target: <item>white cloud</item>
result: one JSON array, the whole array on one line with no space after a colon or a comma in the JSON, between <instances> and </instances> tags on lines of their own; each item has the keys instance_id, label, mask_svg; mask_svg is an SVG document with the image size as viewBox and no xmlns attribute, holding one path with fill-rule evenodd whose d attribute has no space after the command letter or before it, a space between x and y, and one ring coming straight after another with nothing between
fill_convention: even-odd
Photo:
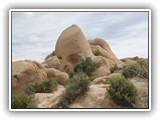
<instances>
[{"instance_id":1,"label":"white cloud","mask_svg":"<svg viewBox=\"0 0 160 120\"><path fill-rule=\"evenodd\" d=\"M111 48L119 58L133 56L138 56L147 57L148 43L148 32L147 34L148 29L147 27L148 23L147 18L147 14L143 12L85 12L14 12L12 18L12 29L13 29L12 33L13 37L12 36L12 41L13 51L12 49L13 60L26 59L33 59L39 61L43 61L46 56L47 55L54 50L56 42L59 36L63 30L73 24L76 24L80 26L87 39L93 39L98 37L105 39L109 44Z\"/></svg>"}]
</instances>

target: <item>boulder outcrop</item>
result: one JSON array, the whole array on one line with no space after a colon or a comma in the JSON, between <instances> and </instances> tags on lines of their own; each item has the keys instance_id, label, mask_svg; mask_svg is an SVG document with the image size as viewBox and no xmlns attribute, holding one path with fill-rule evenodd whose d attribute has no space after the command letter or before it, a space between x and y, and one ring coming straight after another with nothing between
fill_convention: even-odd
<instances>
[{"instance_id":1,"label":"boulder outcrop","mask_svg":"<svg viewBox=\"0 0 160 120\"><path fill-rule=\"evenodd\" d=\"M66 80L70 77L69 76L67 73L63 72L60 71L53 68L45 68L47 74L47 78L53 78L57 80L57 82L63 85L65 80Z\"/></svg>"},{"instance_id":2,"label":"boulder outcrop","mask_svg":"<svg viewBox=\"0 0 160 120\"><path fill-rule=\"evenodd\" d=\"M47 78L54 77L55 77L60 84L64 84L64 81L69 78L68 74L67 73L71 72L76 64L80 62L81 59L86 59L84 58L90 57L96 64L97 69L92 74L92 79L96 79L98 77L102 77L110 74L110 69L115 66L120 67L124 66L123 65L123 61L122 63L115 55L105 40L98 38L94 40L86 40L86 39L81 29L76 25L72 25L63 31L59 37L56 44L55 49L53 52L46 56L45 61L41 64L37 62L33 61L26 60L24 61L18 61L13 63L12 76L14 76L13 79L13 86L18 86L21 84L29 84L30 82L34 82L43 80ZM98 50L101 54L100 56L95 56L94 53L94 52Z\"/></svg>"},{"instance_id":3,"label":"boulder outcrop","mask_svg":"<svg viewBox=\"0 0 160 120\"><path fill-rule=\"evenodd\" d=\"M55 46L55 50L46 56L44 62L40 63L31 60L20 60L12 63L12 91L16 92L21 90L24 90L28 85L35 82L38 82L45 80L45 79L52 79L52 78L58 81L57 81L59 83L57 87L54 91L50 93L36 93L34 94L38 108L56 108L57 105L61 99L67 87L64 86L65 80L70 79L71 78L71 81L72 82L72 78L69 75L71 76L72 73L75 74L75 71L73 72L74 66L80 62L82 59L85 59L89 57L95 69L95 65L96 65L96 70L90 74L89 75L90 80L89 89L86 90L86 92L83 94L77 97L77 99L71 101L71 103L67 106L68 108L123 108L121 106L118 105L108 97L108 91L107 91L111 85L110 78L118 77L122 76L122 69L119 69L119 68L122 68L124 65L130 65L131 64L137 63L138 60L140 59L138 57L134 57L134 58L125 58L120 60L116 56L112 51L108 43L103 39L97 38L93 40L86 40L86 39L81 29L77 25L73 25L69 27L62 32L57 41L56 46ZM138 106L134 106L138 108L138 107L146 108L148 104L148 82L147 79L134 78L130 80L136 87L138 89L139 95L140 98L142 98L142 100L137 104ZM87 61L85 65L81 65L75 68L81 68L81 66L85 66L85 68L83 68L89 71L90 69L93 70L88 64ZM72 85L71 88L69 89L69 93L66 94L72 95L72 92L75 91L74 88ZM115 68L116 70L111 74L111 68ZM90 68L89 70L86 68L86 65L87 67L89 66ZM77 92L81 93L78 89ZM96 55L95 52L98 52ZM78 72L80 71L81 72L81 69ZM88 76L85 79L87 78L88 79ZM78 76L79 79L80 77Z\"/></svg>"},{"instance_id":4,"label":"boulder outcrop","mask_svg":"<svg viewBox=\"0 0 160 120\"><path fill-rule=\"evenodd\" d=\"M12 90L15 91L24 90L26 87L28 85L35 82L39 82L50 78L53 78L59 82L60 84L64 84L64 81L68 79L69 77L67 73L59 71L54 68L44 68L43 65L35 61L27 60L21 60L19 61L13 62L12 67Z\"/></svg>"},{"instance_id":5,"label":"boulder outcrop","mask_svg":"<svg viewBox=\"0 0 160 120\"><path fill-rule=\"evenodd\" d=\"M59 66L57 69L68 73L73 70L75 64L76 65L82 59L86 59L84 58L89 57L96 63L97 67L97 70L92 74L93 78L104 76L110 74L110 68L115 66L120 67L124 66L123 65L123 64L114 54L109 46L106 42L105 40L97 38L98 39L93 40L89 40L87 41L81 29L76 25L72 25L63 31L58 39L56 44L55 51L54 51L46 57L45 63L49 66L47 67L51 67L55 68L56 65ZM96 56L92 53L97 50L98 50L103 54L100 56ZM60 64L56 62L58 60L53 60L53 56L55 58L56 55L59 60L60 60Z\"/></svg>"},{"instance_id":6,"label":"boulder outcrop","mask_svg":"<svg viewBox=\"0 0 160 120\"><path fill-rule=\"evenodd\" d=\"M63 31L57 41L55 49L55 53L58 58L61 59L62 63L61 61L60 70L63 71L71 71L71 70L73 67L73 65L77 64L80 60L85 58L86 57L92 57L94 56L92 52L89 44L80 28L76 25L73 25Z\"/></svg>"},{"instance_id":7,"label":"boulder outcrop","mask_svg":"<svg viewBox=\"0 0 160 120\"><path fill-rule=\"evenodd\" d=\"M43 80L47 78L47 75L45 70L43 66L39 63L35 61L27 60L22 60L14 62L12 64L12 89L14 90L18 90L23 89L29 84L34 82L38 82Z\"/></svg>"},{"instance_id":8,"label":"boulder outcrop","mask_svg":"<svg viewBox=\"0 0 160 120\"><path fill-rule=\"evenodd\" d=\"M116 56L112 51L108 44L105 40L98 38L93 40L88 40L91 47L93 53L98 50L102 55L102 56L106 58L107 61L109 61L108 65L112 66L115 65L118 67L122 67L123 65L123 64Z\"/></svg>"},{"instance_id":9,"label":"boulder outcrop","mask_svg":"<svg viewBox=\"0 0 160 120\"><path fill-rule=\"evenodd\" d=\"M61 65L61 60L57 58L59 57L56 56L52 56L47 59L42 63L44 67L48 68L52 68L59 69L60 63Z\"/></svg>"}]
</instances>

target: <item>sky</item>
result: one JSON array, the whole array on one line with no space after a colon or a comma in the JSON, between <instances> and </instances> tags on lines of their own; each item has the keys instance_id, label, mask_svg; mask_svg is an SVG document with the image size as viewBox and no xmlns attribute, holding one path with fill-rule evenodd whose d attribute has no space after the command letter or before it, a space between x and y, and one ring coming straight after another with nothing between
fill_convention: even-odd
<instances>
[{"instance_id":1,"label":"sky","mask_svg":"<svg viewBox=\"0 0 160 120\"><path fill-rule=\"evenodd\" d=\"M41 62L43 62L46 56L54 50L56 42L62 31L73 24L77 24L82 30L87 40L89 39L102 38L108 43L112 50L119 59L128 57L132 57L137 56L147 58L148 56L148 12L12 12L12 61L23 60L27 59L34 60Z\"/></svg>"}]
</instances>

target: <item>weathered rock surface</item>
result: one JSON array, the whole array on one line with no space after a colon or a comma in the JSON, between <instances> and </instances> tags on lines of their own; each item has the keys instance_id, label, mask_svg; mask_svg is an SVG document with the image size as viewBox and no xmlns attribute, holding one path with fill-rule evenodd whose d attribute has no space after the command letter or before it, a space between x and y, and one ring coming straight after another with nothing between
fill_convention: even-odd
<instances>
[{"instance_id":1,"label":"weathered rock surface","mask_svg":"<svg viewBox=\"0 0 160 120\"><path fill-rule=\"evenodd\" d=\"M114 66L115 64L113 61L109 60L108 61L105 57L101 56L95 56L91 59L96 63L96 68L97 66L96 70L92 73L92 78L95 79L95 78L105 76L110 74L111 72L110 73L110 68Z\"/></svg>"},{"instance_id":2,"label":"weathered rock surface","mask_svg":"<svg viewBox=\"0 0 160 120\"><path fill-rule=\"evenodd\" d=\"M56 56L52 56L50 57L43 62L42 64L47 68L52 68L59 69L60 63L61 65L61 60L57 58L59 57Z\"/></svg>"},{"instance_id":3,"label":"weathered rock surface","mask_svg":"<svg viewBox=\"0 0 160 120\"><path fill-rule=\"evenodd\" d=\"M106 89L108 89L110 85L111 84L104 84L104 82L100 83L98 82L94 83L94 80L90 85L88 91L83 95L79 97L72 103L67 106L70 108L123 108L123 107L118 105L108 97L107 98L107 94L108 94ZM39 93L35 94L36 98L38 102L38 108L57 108L53 106L56 106L59 101L64 90L65 90L63 86L59 86L57 90L55 92L51 93ZM134 78L130 80L136 87L139 93L140 101L133 107L136 108L147 108L148 106L148 87L147 89L148 83L146 79ZM118 76L121 74L117 73L109 76L105 76L104 79L113 77ZM100 78L98 79L102 79L104 78Z\"/></svg>"},{"instance_id":4,"label":"weathered rock surface","mask_svg":"<svg viewBox=\"0 0 160 120\"><path fill-rule=\"evenodd\" d=\"M58 85L57 90L56 90L51 93L37 93L36 92L35 97L37 104L37 108L50 108L56 105L59 101L60 97L62 94L64 90L64 87L62 85Z\"/></svg>"},{"instance_id":5,"label":"weathered rock surface","mask_svg":"<svg viewBox=\"0 0 160 120\"><path fill-rule=\"evenodd\" d=\"M64 84L64 81L68 79L69 77L67 73L59 71L54 68L44 68L43 65L35 61L27 60L19 60L21 61L17 61L12 64L12 90L15 91L23 90L27 87L26 86L34 82L37 82L42 81L47 79L52 78L56 79L60 84Z\"/></svg>"},{"instance_id":6,"label":"weathered rock surface","mask_svg":"<svg viewBox=\"0 0 160 120\"><path fill-rule=\"evenodd\" d=\"M94 53L96 50L100 51L103 57L108 58L106 59L109 63L107 64L113 67L115 65L118 67L122 67L123 65L123 64L116 56L112 51L111 49L105 40L99 38L92 40L88 40L92 50Z\"/></svg>"},{"instance_id":7,"label":"weathered rock surface","mask_svg":"<svg viewBox=\"0 0 160 120\"><path fill-rule=\"evenodd\" d=\"M76 65L81 59L85 59L86 57L90 57L97 65L97 70L92 74L93 78L104 76L110 74L110 68L115 66L120 67L124 66L123 65L123 61L122 63L114 54L109 46L106 42L105 40L97 38L98 39L87 41L83 33L80 28L76 25L72 25L63 31L58 39L56 44L55 51L54 51L46 57L46 61L43 63L48 63L46 64L50 67L54 67L56 65L50 65L56 62L52 62L50 61L54 61L52 57L54 56L55 57L56 55L61 62L55 64L60 67L57 68L61 71L64 71L68 73L73 70L74 65ZM97 50L99 50L102 54L102 56L96 56L92 53Z\"/></svg>"},{"instance_id":8,"label":"weathered rock surface","mask_svg":"<svg viewBox=\"0 0 160 120\"><path fill-rule=\"evenodd\" d=\"M137 63L137 62L128 58L123 59L121 60L125 65L129 65Z\"/></svg>"},{"instance_id":9,"label":"weathered rock surface","mask_svg":"<svg viewBox=\"0 0 160 120\"><path fill-rule=\"evenodd\" d=\"M69 105L69 108L78 108L76 107L85 108L107 108L114 107L117 105L114 102L105 98L106 96L106 88L110 86L105 84L101 84L99 85L92 85L90 86L88 91L82 96L75 100L75 102Z\"/></svg>"},{"instance_id":10,"label":"weathered rock surface","mask_svg":"<svg viewBox=\"0 0 160 120\"><path fill-rule=\"evenodd\" d=\"M93 84L103 84L101 83L105 84L107 81L108 80L115 77L119 77L123 75L120 73L113 73L107 76L99 77L93 80L92 83Z\"/></svg>"},{"instance_id":11,"label":"weathered rock surface","mask_svg":"<svg viewBox=\"0 0 160 120\"><path fill-rule=\"evenodd\" d=\"M14 90L23 89L29 84L33 82L36 82L41 81L47 78L47 75L45 70L41 64L35 61L27 60L19 60L21 61L17 61L13 63L12 64L12 89Z\"/></svg>"},{"instance_id":12,"label":"weathered rock surface","mask_svg":"<svg viewBox=\"0 0 160 120\"><path fill-rule=\"evenodd\" d=\"M69 77L67 73L63 72L60 71L53 68L45 68L47 74L47 78L55 78L57 81L58 82L61 84L64 84L64 81L68 79Z\"/></svg>"},{"instance_id":13,"label":"weathered rock surface","mask_svg":"<svg viewBox=\"0 0 160 120\"><path fill-rule=\"evenodd\" d=\"M41 64L35 61L27 60L23 60L17 61L12 63L12 90L14 91L18 90L22 90L30 83L42 81L46 79L53 78L57 80L59 84L57 89L51 93L36 93L35 96L38 108L53 108L56 106L60 99L64 90L65 90L64 85L65 80L69 79L68 73L73 70L74 66L82 59L84 59L89 56L96 64L97 69L92 73L91 78L94 81L91 81L88 91L83 95L78 97L74 102L67 107L72 108L122 108L107 97L107 90L111 84L106 81L114 77L122 76L122 73L111 73L110 68L117 66L119 69L125 65L136 63L139 58L135 57L131 59L129 58L119 60L113 52L106 41L98 38L94 40L89 40L87 41L83 33L77 25L73 25L63 31L57 41L56 46L54 51L47 56L46 55L45 61ZM140 99L139 103L135 107L144 108L148 107L148 82L146 79L134 78L131 80L138 90ZM93 54L96 50L100 51L101 55L97 56Z\"/></svg>"},{"instance_id":14,"label":"weathered rock surface","mask_svg":"<svg viewBox=\"0 0 160 120\"><path fill-rule=\"evenodd\" d=\"M135 86L137 88L140 100L138 102L135 107L140 108L147 108L148 106L148 101L149 103L148 98L148 94L149 96L148 89L148 80L147 79L143 79L138 77L135 77L130 80Z\"/></svg>"},{"instance_id":15,"label":"weathered rock surface","mask_svg":"<svg viewBox=\"0 0 160 120\"><path fill-rule=\"evenodd\" d=\"M59 68L61 71L65 71L68 72L72 70L74 65L78 63L81 60L79 59L84 59L86 57L90 57L94 56L92 52L89 44L80 28L76 25L73 25L63 31L59 37L57 41L54 54L60 59L61 59L61 63ZM53 54L49 55L50 56Z\"/></svg>"}]
</instances>

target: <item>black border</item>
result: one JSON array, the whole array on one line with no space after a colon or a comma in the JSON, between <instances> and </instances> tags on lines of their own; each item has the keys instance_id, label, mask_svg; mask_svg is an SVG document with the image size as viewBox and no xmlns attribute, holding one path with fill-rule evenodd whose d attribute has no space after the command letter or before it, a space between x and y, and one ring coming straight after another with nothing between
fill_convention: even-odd
<instances>
[{"instance_id":1,"label":"black border","mask_svg":"<svg viewBox=\"0 0 160 120\"><path fill-rule=\"evenodd\" d=\"M82 11L67 11L67 8L66 11L51 11L53 10L49 11L48 10L46 11L25 11L27 10L21 11L16 11L16 9L10 11L11 15L10 13L11 21L10 25L11 29L10 31L11 33L11 51L9 51L11 55L11 62L10 60L11 68L11 79L10 81L12 81L12 13L15 12L146 12L148 13L148 65L149 63L148 68L148 70L149 72L151 67L150 65L150 61L151 63L150 58L152 56L149 56L150 54L150 50L149 46L150 44L149 40L150 36L151 32L150 34L151 31L149 31L150 27L149 24L150 26L150 19L149 19L151 16L152 15L148 12L152 12L148 10L140 11L126 11L122 10L118 11L96 11L91 9L91 11L86 11L88 10ZM89 112L89 109L95 109L95 111L99 109L103 109L101 110L105 109L107 110L108 109L114 109L114 110L116 109L117 111L123 109L130 109L130 110L134 109L132 110L137 109L145 109L143 110L151 109L149 105L150 101L149 97L151 97L150 94L149 89L150 91L150 89L149 85L151 81L150 81L149 77L150 79L150 75L148 71L148 106L147 108L31 108L23 109L22 110L26 110L26 111L30 109L33 110L41 110L43 111L44 109L48 109L52 110L50 109L56 110L61 109L63 111L67 111L67 109L73 110L75 109L77 111L80 109L88 109ZM10 110L21 110L21 109L17 108L19 109L13 109L12 106L8 106L12 109ZM11 101L10 102L12 101L12 88L11 90L10 88L11 98L10 97ZM11 86L8 86L11 88L12 86L12 82L11 82ZM79 10L81 9L76 9ZM41 8L40 10L42 10ZM75 8L74 10L76 10ZM100 8L99 10L101 10ZM127 8L126 10L128 10ZM132 8L131 10L133 10ZM61 112L60 110L59 112Z\"/></svg>"}]
</instances>

